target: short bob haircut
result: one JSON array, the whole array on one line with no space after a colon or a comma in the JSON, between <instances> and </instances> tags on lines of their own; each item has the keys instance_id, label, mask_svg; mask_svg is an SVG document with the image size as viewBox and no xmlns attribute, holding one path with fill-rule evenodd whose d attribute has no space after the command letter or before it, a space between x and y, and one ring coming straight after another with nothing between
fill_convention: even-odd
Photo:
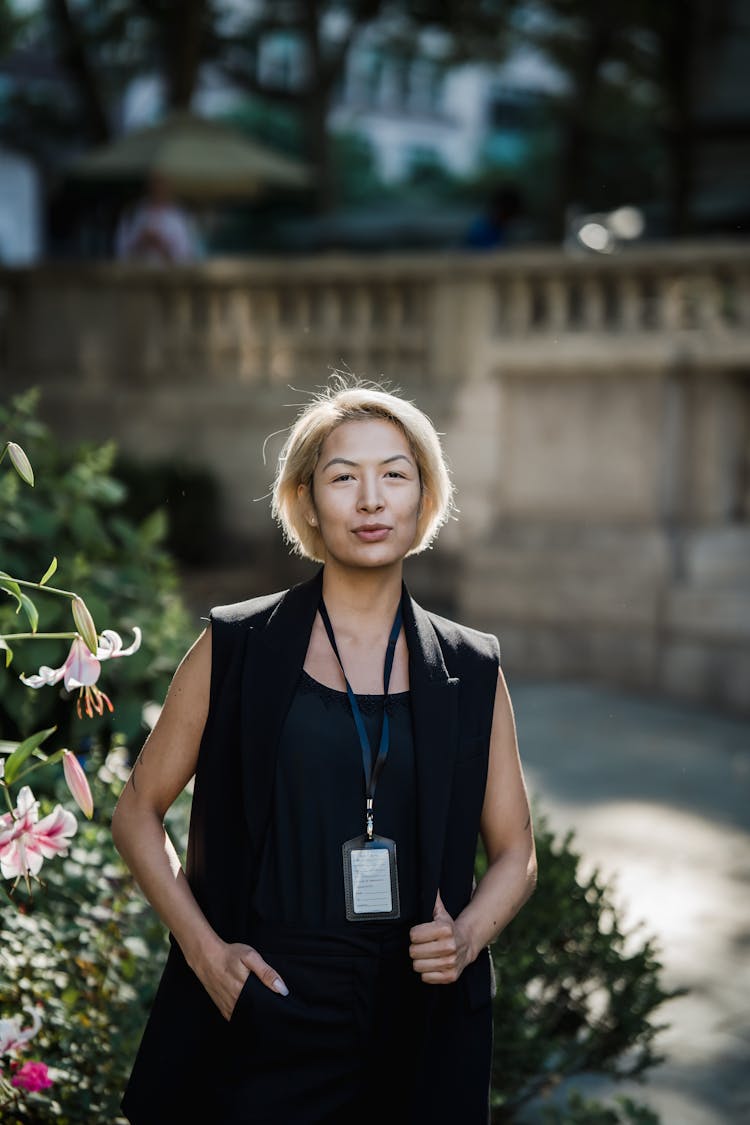
<instances>
[{"instance_id":1,"label":"short bob haircut","mask_svg":"<svg viewBox=\"0 0 750 1125\"><path fill-rule=\"evenodd\" d=\"M396 425L403 432L418 467L422 496L415 540L407 555L417 554L431 545L441 527L452 515L454 508L454 489L439 437L430 419L411 402L375 383L348 379L337 373L329 386L303 407L291 429L279 455L277 471L272 490L271 511L293 553L317 562L323 562L323 542L319 530L309 525L298 491L300 485L310 485L325 440L338 425L352 420L383 419Z\"/></svg>"}]
</instances>

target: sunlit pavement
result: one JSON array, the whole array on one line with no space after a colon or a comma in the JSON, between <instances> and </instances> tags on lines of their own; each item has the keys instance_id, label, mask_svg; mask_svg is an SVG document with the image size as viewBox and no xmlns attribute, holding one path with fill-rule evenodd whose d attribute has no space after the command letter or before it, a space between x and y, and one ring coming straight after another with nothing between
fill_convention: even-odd
<instances>
[{"instance_id":1,"label":"sunlit pavement","mask_svg":"<svg viewBox=\"0 0 750 1125\"><path fill-rule=\"evenodd\" d=\"M506 669L529 793L553 831L575 830L573 845L587 870L595 867L608 879L626 931L638 926L635 938L654 937L662 967L664 986L689 988L688 995L671 1000L655 1012L655 1022L671 1024L656 1041L667 1060L646 1074L644 1083L614 1083L593 1079L571 1083L584 1092L604 1100L624 1092L658 1112L664 1125L749 1125L750 1113L750 721L694 706L640 697L593 684L514 682Z\"/></svg>"}]
</instances>

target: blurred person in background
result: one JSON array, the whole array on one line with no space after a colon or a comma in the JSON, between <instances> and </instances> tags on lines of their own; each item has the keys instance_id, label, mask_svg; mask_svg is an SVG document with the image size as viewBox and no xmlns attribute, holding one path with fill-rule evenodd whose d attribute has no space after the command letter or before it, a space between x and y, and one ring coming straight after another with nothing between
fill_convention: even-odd
<instances>
[{"instance_id":1,"label":"blurred person in background","mask_svg":"<svg viewBox=\"0 0 750 1125\"><path fill-rule=\"evenodd\" d=\"M479 250L491 250L505 247L513 241L517 221L523 214L523 200L520 190L513 184L505 183L498 186L492 193L484 211L473 220L466 232L463 244L465 248Z\"/></svg>"},{"instance_id":2,"label":"blurred person in background","mask_svg":"<svg viewBox=\"0 0 750 1125\"><path fill-rule=\"evenodd\" d=\"M115 254L118 260L164 265L186 263L201 257L201 247L196 228L190 216L175 201L171 190L165 179L156 174L150 177L145 195L122 214L115 235Z\"/></svg>"},{"instance_id":3,"label":"blurred person in background","mask_svg":"<svg viewBox=\"0 0 750 1125\"><path fill-rule=\"evenodd\" d=\"M453 490L437 431L416 405L379 387L348 380L314 396L300 412L279 456L271 509L291 549L319 565L313 577L284 591L212 608L205 628L178 666L161 711L121 794L111 822L115 844L170 934L171 948L121 1106L130 1125L346 1125L489 1124L494 976L489 946L534 891L536 860L531 815L519 757L513 714L496 638L425 611L411 597L403 579L404 558L427 549L453 510ZM164 827L165 813L194 777L185 870ZM488 865L476 882L476 854L481 837Z\"/></svg>"}]
</instances>

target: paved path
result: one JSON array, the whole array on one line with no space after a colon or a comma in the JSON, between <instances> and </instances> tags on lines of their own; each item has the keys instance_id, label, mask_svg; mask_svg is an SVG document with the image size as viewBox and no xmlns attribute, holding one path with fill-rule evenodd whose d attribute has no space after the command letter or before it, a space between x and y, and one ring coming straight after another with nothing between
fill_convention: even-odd
<instances>
[{"instance_id":1,"label":"paved path","mask_svg":"<svg viewBox=\"0 0 750 1125\"><path fill-rule=\"evenodd\" d=\"M688 987L689 994L666 1003L657 1015L672 1024L656 1041L668 1060L647 1073L645 1083L606 1084L596 1078L584 1084L587 1094L604 1098L627 1092L659 1113L663 1125L750 1125L750 720L714 713L703 708L637 696L593 684L515 682L506 670L529 791L554 831L575 830L574 846L587 864L613 880L614 895L627 929L640 922L658 945L665 987Z\"/></svg>"}]
</instances>

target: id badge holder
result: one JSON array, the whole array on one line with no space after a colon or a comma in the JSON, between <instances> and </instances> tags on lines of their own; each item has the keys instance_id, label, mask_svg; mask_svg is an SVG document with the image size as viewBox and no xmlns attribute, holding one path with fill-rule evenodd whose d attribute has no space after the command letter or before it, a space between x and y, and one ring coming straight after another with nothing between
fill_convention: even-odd
<instances>
[{"instance_id":1,"label":"id badge holder","mask_svg":"<svg viewBox=\"0 0 750 1125\"><path fill-rule=\"evenodd\" d=\"M374 835L370 839L366 834L345 842L342 847L346 917L348 921L373 920L391 920L400 918L400 908L395 841Z\"/></svg>"}]
</instances>

